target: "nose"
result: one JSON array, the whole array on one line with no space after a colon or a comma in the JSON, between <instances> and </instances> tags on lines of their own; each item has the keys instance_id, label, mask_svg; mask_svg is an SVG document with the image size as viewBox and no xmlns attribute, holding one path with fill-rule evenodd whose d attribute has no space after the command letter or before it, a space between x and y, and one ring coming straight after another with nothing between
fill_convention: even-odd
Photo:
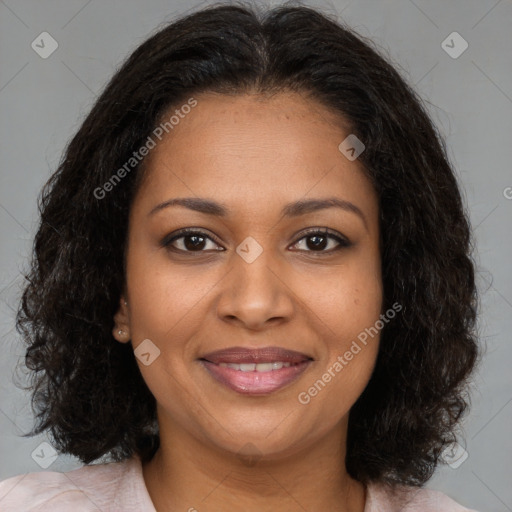
<instances>
[{"instance_id":1,"label":"nose","mask_svg":"<svg viewBox=\"0 0 512 512\"><path fill-rule=\"evenodd\" d=\"M249 263L235 252L230 262L230 270L223 280L217 304L217 315L223 321L239 325L249 330L261 330L272 324L289 321L294 313L294 296L289 276L287 277L282 265L278 264L277 260L271 258L270 251L263 251L257 259Z\"/></svg>"}]
</instances>

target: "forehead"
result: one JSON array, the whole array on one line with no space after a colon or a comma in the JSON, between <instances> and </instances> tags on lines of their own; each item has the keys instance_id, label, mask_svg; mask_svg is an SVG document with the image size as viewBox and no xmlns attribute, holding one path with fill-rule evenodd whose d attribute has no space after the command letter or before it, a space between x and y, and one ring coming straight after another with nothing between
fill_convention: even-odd
<instances>
[{"instance_id":1,"label":"forehead","mask_svg":"<svg viewBox=\"0 0 512 512\"><path fill-rule=\"evenodd\" d=\"M139 192L143 200L154 202L182 196L214 197L222 202L243 208L269 206L271 201L282 202L310 196L317 197L336 194L343 198L365 203L376 201L375 193L359 161L350 161L339 151L338 146L349 134L343 119L319 103L296 93L284 93L268 96L246 94L234 96L207 93L193 97L198 103L186 113L176 106L162 118L167 119L177 111L181 114L173 119L177 122L151 152L146 163L146 178Z\"/></svg>"}]
</instances>

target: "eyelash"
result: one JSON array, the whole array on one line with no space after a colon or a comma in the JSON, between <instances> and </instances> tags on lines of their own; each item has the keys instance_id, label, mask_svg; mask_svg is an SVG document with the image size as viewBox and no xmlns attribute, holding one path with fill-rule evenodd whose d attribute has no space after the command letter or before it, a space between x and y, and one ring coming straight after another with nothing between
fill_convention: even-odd
<instances>
[{"instance_id":1,"label":"eyelash","mask_svg":"<svg viewBox=\"0 0 512 512\"><path fill-rule=\"evenodd\" d=\"M323 254L330 254L343 248L346 248L352 245L349 240L332 232L327 228L320 229L318 228L313 228L302 233L300 238L291 245L296 245L302 240L317 235L329 238L336 241L339 245L335 249L314 251L315 250L305 250L304 252ZM169 235L162 240L161 245L163 247L176 252L187 253L201 253L208 252L204 250L192 251L171 247L171 244L177 240L189 236L198 236L209 240L219 245L221 244L213 237L202 231L191 228L185 228L175 233ZM224 252L220 250L217 252Z\"/></svg>"}]
</instances>

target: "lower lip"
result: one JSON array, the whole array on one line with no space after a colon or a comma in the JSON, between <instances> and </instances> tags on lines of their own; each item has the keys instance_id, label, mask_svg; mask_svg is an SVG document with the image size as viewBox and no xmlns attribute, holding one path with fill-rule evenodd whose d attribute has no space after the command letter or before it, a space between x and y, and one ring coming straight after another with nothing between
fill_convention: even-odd
<instances>
[{"instance_id":1,"label":"lower lip","mask_svg":"<svg viewBox=\"0 0 512 512\"><path fill-rule=\"evenodd\" d=\"M199 360L203 366L215 379L229 388L241 394L266 394L274 392L286 386L298 378L309 366L311 360L279 369L266 372L259 372L255 371L245 372L227 367L223 367L205 360Z\"/></svg>"}]
</instances>

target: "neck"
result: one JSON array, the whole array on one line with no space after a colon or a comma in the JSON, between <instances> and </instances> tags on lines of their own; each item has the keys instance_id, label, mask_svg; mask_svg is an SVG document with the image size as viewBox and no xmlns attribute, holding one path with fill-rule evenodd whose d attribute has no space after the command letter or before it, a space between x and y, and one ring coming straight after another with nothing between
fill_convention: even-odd
<instances>
[{"instance_id":1,"label":"neck","mask_svg":"<svg viewBox=\"0 0 512 512\"><path fill-rule=\"evenodd\" d=\"M285 456L261 457L257 455L242 457L206 444L174 424L164 426L160 424L161 444L153 459L143 465L144 480L157 512L195 511L200 512L210 512L222 510L239 509L249 512L267 512L278 510L303 512L307 510L330 510L340 512L364 512L365 498L365 488L361 483L354 480L347 474L344 462L345 457L346 427L332 431L315 443ZM168 435L162 437L162 430Z\"/></svg>"}]
</instances>

